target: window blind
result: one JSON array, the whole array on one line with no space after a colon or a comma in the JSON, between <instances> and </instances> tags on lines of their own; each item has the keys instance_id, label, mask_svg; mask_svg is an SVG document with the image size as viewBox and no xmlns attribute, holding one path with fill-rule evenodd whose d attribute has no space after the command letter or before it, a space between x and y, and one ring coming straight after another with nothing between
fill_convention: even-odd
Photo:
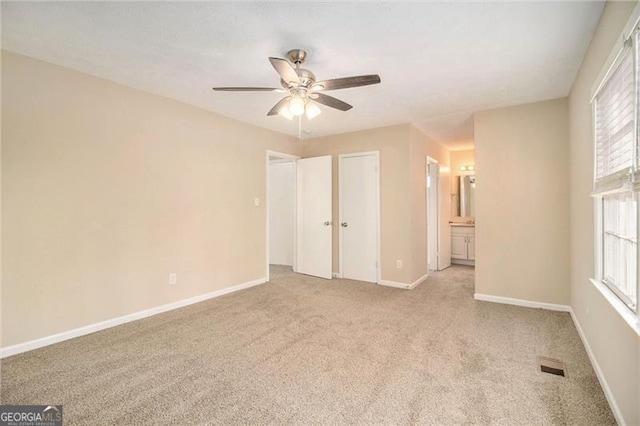
<instances>
[{"instance_id":1,"label":"window blind","mask_svg":"<svg viewBox=\"0 0 640 426\"><path fill-rule=\"evenodd\" d=\"M626 183L630 182L631 172L634 164L635 118L635 79L633 51L632 47L626 46L622 52L612 72L595 97L595 153L596 167L595 192L605 192L620 188Z\"/></svg>"}]
</instances>

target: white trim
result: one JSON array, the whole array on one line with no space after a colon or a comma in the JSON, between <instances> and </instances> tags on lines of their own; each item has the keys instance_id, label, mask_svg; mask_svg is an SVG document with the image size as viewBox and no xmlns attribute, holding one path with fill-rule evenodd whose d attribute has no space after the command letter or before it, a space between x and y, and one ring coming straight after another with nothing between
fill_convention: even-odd
<instances>
[{"instance_id":1,"label":"white trim","mask_svg":"<svg viewBox=\"0 0 640 426\"><path fill-rule=\"evenodd\" d=\"M379 280L378 284L380 285L397 288L405 289L409 289L411 288L411 284L402 283L386 280Z\"/></svg>"},{"instance_id":2,"label":"white trim","mask_svg":"<svg viewBox=\"0 0 640 426\"><path fill-rule=\"evenodd\" d=\"M301 157L294 155L270 150L266 150L265 185L265 195L264 199L265 211L265 221L266 225L265 238L266 245L265 250L266 265L265 272L266 281L270 281L270 265L269 260L270 250L269 219L269 174L270 156L279 158L273 163L282 163L288 161L292 161L293 197L293 262L292 269L297 272L297 195L297 161Z\"/></svg>"},{"instance_id":3,"label":"white trim","mask_svg":"<svg viewBox=\"0 0 640 426\"><path fill-rule=\"evenodd\" d=\"M282 157L284 158L273 159L269 159L269 163L270 165L279 164L288 164L295 160L294 159L289 157ZM272 151L270 155L277 156L284 155L286 154L276 154L276 153Z\"/></svg>"},{"instance_id":4,"label":"white trim","mask_svg":"<svg viewBox=\"0 0 640 426\"><path fill-rule=\"evenodd\" d=\"M554 304L550 303L533 301L506 297L475 293L473 298L476 300L497 303L506 304L525 307L543 309L555 311L567 312L571 312L571 307L567 305Z\"/></svg>"},{"instance_id":5,"label":"white trim","mask_svg":"<svg viewBox=\"0 0 640 426\"><path fill-rule=\"evenodd\" d=\"M393 281L385 280L379 280L378 284L380 285L397 288L406 289L414 289L419 284L425 281L429 277L429 272L428 272L410 284L402 283Z\"/></svg>"},{"instance_id":6,"label":"white trim","mask_svg":"<svg viewBox=\"0 0 640 426\"><path fill-rule=\"evenodd\" d=\"M302 158L296 155L270 150L266 150L267 156L267 161L269 156L277 157L279 159L277 160L273 160L273 161L278 163L290 161L293 161Z\"/></svg>"},{"instance_id":7,"label":"white trim","mask_svg":"<svg viewBox=\"0 0 640 426\"><path fill-rule=\"evenodd\" d=\"M440 248L441 244L440 235L440 165L438 161L430 156L426 156L426 162L425 169L426 173L425 180L425 188L426 192L425 197L425 220L426 224L425 229L426 235L426 239L425 243L427 256L427 275L430 270L439 270ZM436 244L435 265L431 265L432 269L429 268L431 255L430 250L430 234L434 225L429 223L430 212L429 212L430 198L434 198L433 196L429 196L433 193L435 193L435 215L436 215L435 222ZM426 180L430 178L429 167L430 164L434 164L438 166L436 175L434 180L431 184L431 192Z\"/></svg>"},{"instance_id":8,"label":"white trim","mask_svg":"<svg viewBox=\"0 0 640 426\"><path fill-rule=\"evenodd\" d=\"M430 271L426 271L428 272L422 276L412 283L409 287L409 289L413 289L416 287L428 278Z\"/></svg>"},{"instance_id":9,"label":"white trim","mask_svg":"<svg viewBox=\"0 0 640 426\"><path fill-rule=\"evenodd\" d=\"M451 264L455 264L467 266L475 266L475 260L462 259L452 258L451 260Z\"/></svg>"},{"instance_id":10,"label":"white trim","mask_svg":"<svg viewBox=\"0 0 640 426\"><path fill-rule=\"evenodd\" d=\"M593 285L609 303L613 308L634 331L638 335L640 336L640 320L638 316L630 310L628 306L620 299L615 294L607 285L597 280L590 278L589 280Z\"/></svg>"},{"instance_id":11,"label":"white trim","mask_svg":"<svg viewBox=\"0 0 640 426\"><path fill-rule=\"evenodd\" d=\"M266 278L260 278L251 281L175 302L141 311L63 332L49 336L10 346L0 349L0 358L4 358L57 343L103 330L123 324L156 315L162 313L180 308L214 298L262 284L266 282Z\"/></svg>"},{"instance_id":12,"label":"white trim","mask_svg":"<svg viewBox=\"0 0 640 426\"><path fill-rule=\"evenodd\" d=\"M380 176L381 172L380 167L380 151L368 151L343 154L338 154L338 223L339 239L338 243L339 251L338 255L339 259L339 268L337 273L338 277L343 278L343 229L341 225L342 221L342 158L370 156L374 156L376 161L376 172L375 176L376 194L376 242L377 246L376 255L376 283L381 283L382 270L381 253L381 206L380 197L381 189Z\"/></svg>"},{"instance_id":13,"label":"white trim","mask_svg":"<svg viewBox=\"0 0 640 426\"><path fill-rule=\"evenodd\" d=\"M592 350L574 311L570 308L571 317L587 353L607 400L617 423L621 426L625 426L626 423L618 406L611 390Z\"/></svg>"}]
</instances>

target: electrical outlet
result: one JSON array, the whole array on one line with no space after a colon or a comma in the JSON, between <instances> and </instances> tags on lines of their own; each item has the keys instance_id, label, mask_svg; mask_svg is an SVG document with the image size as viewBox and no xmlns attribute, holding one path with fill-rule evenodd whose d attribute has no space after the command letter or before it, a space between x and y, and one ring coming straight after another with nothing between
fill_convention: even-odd
<instances>
[{"instance_id":1,"label":"electrical outlet","mask_svg":"<svg viewBox=\"0 0 640 426\"><path fill-rule=\"evenodd\" d=\"M259 197L255 197L254 200L254 205L255 207L259 207L260 205L260 199Z\"/></svg>"},{"instance_id":2,"label":"electrical outlet","mask_svg":"<svg viewBox=\"0 0 640 426\"><path fill-rule=\"evenodd\" d=\"M172 285L176 284L177 282L177 274L175 273L170 273L169 276L169 284Z\"/></svg>"},{"instance_id":3,"label":"electrical outlet","mask_svg":"<svg viewBox=\"0 0 640 426\"><path fill-rule=\"evenodd\" d=\"M403 268L403 264L402 260L398 260L397 259L396 264L397 269L401 269Z\"/></svg>"}]
</instances>

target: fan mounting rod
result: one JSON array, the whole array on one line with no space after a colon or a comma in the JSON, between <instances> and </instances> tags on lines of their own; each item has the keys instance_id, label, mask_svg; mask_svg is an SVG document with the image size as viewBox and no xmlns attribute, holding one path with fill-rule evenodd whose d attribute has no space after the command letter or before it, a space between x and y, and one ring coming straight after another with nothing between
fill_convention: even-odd
<instances>
[{"instance_id":1,"label":"fan mounting rod","mask_svg":"<svg viewBox=\"0 0 640 426\"><path fill-rule=\"evenodd\" d=\"M307 55L307 51L300 49L293 49L288 52L287 55L290 61L296 65L297 67L301 64L303 64L306 59Z\"/></svg>"}]
</instances>

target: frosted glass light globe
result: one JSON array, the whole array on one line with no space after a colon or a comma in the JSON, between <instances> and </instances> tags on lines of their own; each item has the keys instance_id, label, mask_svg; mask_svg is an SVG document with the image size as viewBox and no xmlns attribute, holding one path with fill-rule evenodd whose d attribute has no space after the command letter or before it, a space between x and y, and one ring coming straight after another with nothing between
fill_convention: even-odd
<instances>
[{"instance_id":1,"label":"frosted glass light globe","mask_svg":"<svg viewBox=\"0 0 640 426\"><path fill-rule=\"evenodd\" d=\"M289 110L293 115L298 116L304 114L305 110L305 102L302 98L298 97L293 97L290 102L289 105Z\"/></svg>"}]
</instances>

